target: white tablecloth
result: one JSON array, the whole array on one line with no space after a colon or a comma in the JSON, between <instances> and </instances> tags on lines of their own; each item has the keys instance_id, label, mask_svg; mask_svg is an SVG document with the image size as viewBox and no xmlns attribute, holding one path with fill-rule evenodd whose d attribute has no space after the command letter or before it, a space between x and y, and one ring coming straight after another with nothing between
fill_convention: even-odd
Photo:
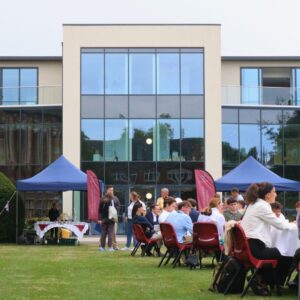
<instances>
[{"instance_id":1,"label":"white tablecloth","mask_svg":"<svg viewBox=\"0 0 300 300\"><path fill-rule=\"evenodd\" d=\"M37 235L41 238L43 238L45 233L51 229L54 228L65 228L73 232L78 238L80 241L83 237L84 233L88 230L89 226L89 224L84 222L64 222L66 223L60 222L37 222L33 225Z\"/></svg>"},{"instance_id":2,"label":"white tablecloth","mask_svg":"<svg viewBox=\"0 0 300 300\"><path fill-rule=\"evenodd\" d=\"M300 249L300 241L298 237L298 230L295 224L295 228L291 230L279 230L273 227L271 229L271 236L272 246L278 248L278 249L283 256L290 256L290 257L294 256L295 252L299 247Z\"/></svg>"}]
</instances>

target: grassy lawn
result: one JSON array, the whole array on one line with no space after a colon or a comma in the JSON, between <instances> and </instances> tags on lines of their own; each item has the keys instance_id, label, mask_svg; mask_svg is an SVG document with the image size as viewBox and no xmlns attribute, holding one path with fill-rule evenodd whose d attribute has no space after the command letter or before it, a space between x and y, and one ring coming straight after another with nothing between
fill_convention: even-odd
<instances>
[{"instance_id":1,"label":"grassy lawn","mask_svg":"<svg viewBox=\"0 0 300 300\"><path fill-rule=\"evenodd\" d=\"M0 299L80 299L147 299L151 300L166 299L174 300L181 299L240 299L234 295L225 296L218 294L213 294L207 290L212 276L212 268L192 270L184 267L173 269L169 266L157 268L158 257L131 257L129 252L101 253L97 251L97 245L91 245L83 244L79 246L28 246L0 245ZM291 294L288 290L284 290L284 296L278 299L296 299L296 293ZM263 299L255 297L250 290L244 299ZM277 299L274 295L271 299Z\"/></svg>"}]
</instances>

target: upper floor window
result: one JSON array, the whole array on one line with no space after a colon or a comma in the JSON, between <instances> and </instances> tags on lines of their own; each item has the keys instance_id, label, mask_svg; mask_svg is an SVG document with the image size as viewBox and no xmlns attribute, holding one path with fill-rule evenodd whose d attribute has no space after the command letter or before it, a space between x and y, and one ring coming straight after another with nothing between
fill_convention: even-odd
<instances>
[{"instance_id":1,"label":"upper floor window","mask_svg":"<svg viewBox=\"0 0 300 300\"><path fill-rule=\"evenodd\" d=\"M38 100L38 92L37 88L38 84L37 73L37 68L0 68L0 101L1 105L26 105L37 104Z\"/></svg>"},{"instance_id":2,"label":"upper floor window","mask_svg":"<svg viewBox=\"0 0 300 300\"><path fill-rule=\"evenodd\" d=\"M280 105L297 105L299 96L298 90L300 90L300 77L298 76L299 69L295 68L281 67L267 67L263 68L241 68L241 103L246 104Z\"/></svg>"},{"instance_id":3,"label":"upper floor window","mask_svg":"<svg viewBox=\"0 0 300 300\"><path fill-rule=\"evenodd\" d=\"M193 48L176 48L172 49L166 48L148 49L140 48L120 49L116 48L112 49L81 49L81 95L148 95L177 95L181 94L190 95L203 95L204 91L203 49Z\"/></svg>"}]
</instances>

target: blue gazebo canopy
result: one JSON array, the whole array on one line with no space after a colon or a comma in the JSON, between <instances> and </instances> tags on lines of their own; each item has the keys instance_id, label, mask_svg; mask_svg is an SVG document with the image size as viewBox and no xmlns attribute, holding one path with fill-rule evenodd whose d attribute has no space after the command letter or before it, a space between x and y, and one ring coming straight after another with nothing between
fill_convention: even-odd
<instances>
[{"instance_id":1,"label":"blue gazebo canopy","mask_svg":"<svg viewBox=\"0 0 300 300\"><path fill-rule=\"evenodd\" d=\"M87 176L85 173L75 166L62 155L55 161L39 173L31 178L22 180L17 180L16 185L16 189L19 191L68 191L72 190L79 191L87 191Z\"/></svg>"},{"instance_id":2,"label":"blue gazebo canopy","mask_svg":"<svg viewBox=\"0 0 300 300\"><path fill-rule=\"evenodd\" d=\"M239 190L244 191L253 183L262 182L268 182L272 183L275 187L277 191L300 191L300 182L299 182L281 177L274 173L264 166L254 158L250 156L238 166L219 179L215 181L216 189L218 191L230 191L233 187L237 187Z\"/></svg>"}]
</instances>

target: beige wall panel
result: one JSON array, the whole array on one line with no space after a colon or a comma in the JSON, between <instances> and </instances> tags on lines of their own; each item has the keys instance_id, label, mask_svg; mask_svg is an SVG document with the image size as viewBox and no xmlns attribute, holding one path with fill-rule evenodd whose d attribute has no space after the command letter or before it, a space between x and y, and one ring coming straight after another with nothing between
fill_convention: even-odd
<instances>
[{"instance_id":1,"label":"beige wall panel","mask_svg":"<svg viewBox=\"0 0 300 300\"><path fill-rule=\"evenodd\" d=\"M63 61L63 80L64 84L63 95L63 129L64 139L63 152L65 156L78 166L80 165L80 47L125 47L205 47L205 129L206 141L205 146L206 168L215 178L220 177L222 172L221 143L221 69L220 46L220 26L216 25L184 25L150 26L146 25L130 26L123 25L113 26L106 25L84 26L80 26L64 25L64 32Z\"/></svg>"}]
</instances>

